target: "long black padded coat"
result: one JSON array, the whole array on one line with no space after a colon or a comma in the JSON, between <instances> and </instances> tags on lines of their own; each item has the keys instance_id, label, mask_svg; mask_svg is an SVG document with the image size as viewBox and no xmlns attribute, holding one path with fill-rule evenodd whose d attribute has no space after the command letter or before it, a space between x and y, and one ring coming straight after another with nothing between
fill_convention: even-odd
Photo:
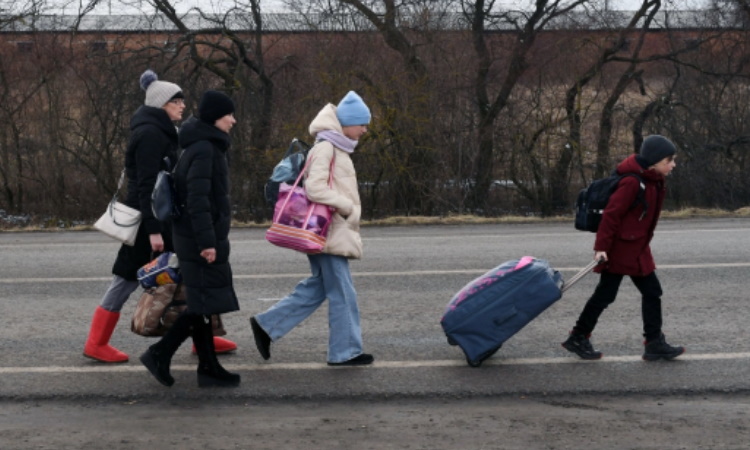
<instances>
[{"instance_id":1,"label":"long black padded coat","mask_svg":"<svg viewBox=\"0 0 750 450\"><path fill-rule=\"evenodd\" d=\"M179 144L184 149L175 169L175 184L177 198L181 208L181 216L173 221L173 235L174 245L180 264L180 269L186 289L188 310L195 314L219 314L239 310L239 304L233 285L231 266L229 262L230 244L228 237L230 229L231 215L229 191L229 174L227 154L231 141L229 135L212 125L191 117L181 127L179 133ZM199 253L206 248L216 248L216 260L209 265Z\"/></svg>"},{"instance_id":2,"label":"long black padded coat","mask_svg":"<svg viewBox=\"0 0 750 450\"><path fill-rule=\"evenodd\" d=\"M159 222L153 215L151 204L151 196L158 172L162 169L169 169L164 162L164 158L168 157L171 164L175 163L178 146L178 138L177 129L164 109L143 105L131 117L130 127L131 133L125 157L125 168L127 179L127 197L122 201L127 205L140 211L142 215L142 220L133 246L121 245L111 273L130 281L137 280L137 270L153 258L149 235L160 233L164 241L166 251L172 251L171 224Z\"/></svg>"}]
</instances>

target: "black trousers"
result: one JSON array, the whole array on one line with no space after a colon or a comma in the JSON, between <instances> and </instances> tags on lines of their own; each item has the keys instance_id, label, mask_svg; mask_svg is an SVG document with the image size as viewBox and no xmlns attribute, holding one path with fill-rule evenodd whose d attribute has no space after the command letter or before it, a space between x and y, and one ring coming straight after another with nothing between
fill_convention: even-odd
<instances>
[{"instance_id":1,"label":"black trousers","mask_svg":"<svg viewBox=\"0 0 750 450\"><path fill-rule=\"evenodd\" d=\"M601 272L600 280L594 292L586 304L578 319L573 331L580 334L589 335L594 329L602 312L615 301L620 285L624 275ZM662 320L661 297L663 293L659 280L654 271L650 274L645 276L629 276L642 295L642 312L644 337L649 341L659 337L662 332Z\"/></svg>"}]
</instances>

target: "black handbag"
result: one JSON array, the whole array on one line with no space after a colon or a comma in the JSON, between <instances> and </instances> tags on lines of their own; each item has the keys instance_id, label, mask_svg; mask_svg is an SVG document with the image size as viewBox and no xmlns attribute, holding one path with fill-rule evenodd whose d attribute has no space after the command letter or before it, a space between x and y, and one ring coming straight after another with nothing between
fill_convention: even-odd
<instances>
[{"instance_id":1,"label":"black handbag","mask_svg":"<svg viewBox=\"0 0 750 450\"><path fill-rule=\"evenodd\" d=\"M151 204L154 217L163 222L169 221L179 217L181 213L174 185L173 172L166 170L162 170L158 173L151 198ZM169 158L164 158L168 168L169 166Z\"/></svg>"}]
</instances>

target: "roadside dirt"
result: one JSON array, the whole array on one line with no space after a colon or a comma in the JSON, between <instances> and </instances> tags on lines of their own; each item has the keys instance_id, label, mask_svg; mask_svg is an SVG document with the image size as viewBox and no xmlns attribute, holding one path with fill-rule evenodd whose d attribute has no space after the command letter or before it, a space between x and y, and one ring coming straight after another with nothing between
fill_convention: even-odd
<instances>
[{"instance_id":1,"label":"roadside dirt","mask_svg":"<svg viewBox=\"0 0 750 450\"><path fill-rule=\"evenodd\" d=\"M0 402L0 449L139 449L148 448L193 450L218 449L512 449L747 449L750 441L750 393L737 394L704 394L688 396L597 396L513 397L458 399L400 399L377 401L288 401L255 403L251 400L183 401L177 400L156 403L82 400Z\"/></svg>"}]
</instances>

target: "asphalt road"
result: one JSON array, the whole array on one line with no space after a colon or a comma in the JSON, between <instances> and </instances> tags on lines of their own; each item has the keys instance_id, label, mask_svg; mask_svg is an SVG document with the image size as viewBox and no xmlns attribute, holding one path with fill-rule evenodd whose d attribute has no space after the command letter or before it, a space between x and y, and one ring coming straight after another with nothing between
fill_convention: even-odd
<instances>
[{"instance_id":1,"label":"asphalt road","mask_svg":"<svg viewBox=\"0 0 750 450\"><path fill-rule=\"evenodd\" d=\"M597 280L595 275L587 277L518 334L480 368L469 367L459 349L448 345L439 323L445 305L463 285L501 263L527 254L546 259L567 278L590 261L593 235L573 230L570 223L464 226L364 228L365 259L351 263L359 298L366 351L375 354L375 365L363 368L331 368L325 365L327 327L325 306L272 347L272 360L264 362L255 351L247 319L287 294L308 272L306 257L265 243L261 229L234 229L231 235L236 288L241 301L241 311L224 317L229 336L241 346L235 354L221 357L224 365L244 377L239 389L197 389L194 374L196 359L185 344L172 361L176 384L170 390L156 383L136 359L152 341L129 332L129 321L138 296L128 303L111 342L132 356L128 364L104 366L80 355L92 312L106 288L117 245L97 232L0 233L0 344L0 405L0 448L99 448L89 433L69 433L66 440L32 439L37 425L58 421L95 420L103 427L110 414L126 423L118 408L158 405L165 417L180 417L188 409L211 402L218 408L238 408L250 404L264 405L266 418L289 417L297 404L351 419L343 405L365 405L398 433L405 411L435 413L433 426L452 423L451 412L471 410L481 417L489 399L505 399L508 416L524 416L515 401L556 398L558 406L577 398L586 400L571 403L576 413L595 410L606 403L634 421L628 402L644 407L657 398L687 405L693 411L706 411L700 420L720 420L734 431L713 427L725 440L702 441L699 432L692 447L673 437L661 446L623 444L615 431L599 448L745 448L750 428L750 389L749 288L750 220L738 219L662 221L652 245L664 291L664 329L670 343L687 346L686 354L674 362L643 363L639 294L626 280L617 301L603 314L592 341L606 357L596 362L581 361L560 347ZM403 441L351 435L361 448L456 448L442 435L422 427L422 433L400 430ZM518 441L518 448L568 448L563 440L542 436L537 441ZM509 443L482 441L477 433L460 448L517 448ZM201 448L283 448L283 440L278 439L256 447L206 445ZM31 424L25 437L13 433L20 417ZM117 448L138 448L138 439L119 438ZM341 436L325 448L351 448ZM739 404L718 414L715 405L726 405L728 397ZM677 423L690 430L693 422L681 416ZM302 439L295 427L289 436ZM577 435L570 434L572 449ZM169 448L194 448L180 444ZM37 410L29 405L48 405Z\"/></svg>"}]
</instances>

